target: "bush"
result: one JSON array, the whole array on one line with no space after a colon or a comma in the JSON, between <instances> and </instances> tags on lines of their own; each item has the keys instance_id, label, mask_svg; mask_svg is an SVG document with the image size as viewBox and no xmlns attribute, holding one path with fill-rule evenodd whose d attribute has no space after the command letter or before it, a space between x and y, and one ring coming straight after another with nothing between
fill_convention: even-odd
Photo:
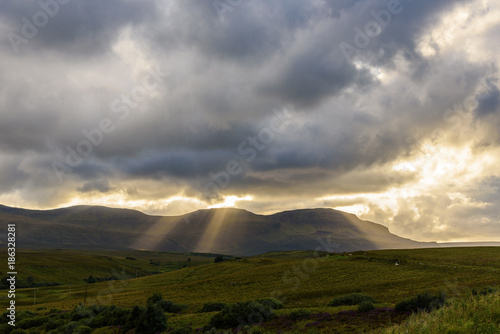
<instances>
[{"instance_id":1,"label":"bush","mask_svg":"<svg viewBox=\"0 0 500 334\"><path fill-rule=\"evenodd\" d=\"M340 296L333 299L328 305L331 306L355 305L358 305L365 301L372 302L373 304L374 300L371 296L365 294L359 293L353 293L341 296Z\"/></svg>"},{"instance_id":2,"label":"bush","mask_svg":"<svg viewBox=\"0 0 500 334\"><path fill-rule=\"evenodd\" d=\"M265 298L267 299L263 299L257 300L257 302L265 306L268 306L273 309L282 309L283 307L283 306L282 302L274 298Z\"/></svg>"},{"instance_id":3,"label":"bush","mask_svg":"<svg viewBox=\"0 0 500 334\"><path fill-rule=\"evenodd\" d=\"M163 300L162 294L158 292L154 292L153 295L147 298L146 304L152 304L157 303L162 300Z\"/></svg>"},{"instance_id":4,"label":"bush","mask_svg":"<svg viewBox=\"0 0 500 334\"><path fill-rule=\"evenodd\" d=\"M94 330L90 327L86 326L83 326L79 327L72 333L77 334L89 334Z\"/></svg>"},{"instance_id":5,"label":"bush","mask_svg":"<svg viewBox=\"0 0 500 334\"><path fill-rule=\"evenodd\" d=\"M435 309L439 309L446 301L446 296L444 292L440 292L439 294L435 295L430 294L429 292L425 292L420 294L416 296L402 301L396 304L395 309L398 312L417 312L420 310L429 312Z\"/></svg>"},{"instance_id":6,"label":"bush","mask_svg":"<svg viewBox=\"0 0 500 334\"><path fill-rule=\"evenodd\" d=\"M91 307L93 315L94 315L88 323L88 326L95 328L99 328L107 326L122 325L126 323L130 315L131 311L123 308L117 307L114 305L109 306L99 306Z\"/></svg>"},{"instance_id":7,"label":"bush","mask_svg":"<svg viewBox=\"0 0 500 334\"><path fill-rule=\"evenodd\" d=\"M178 304L172 301L166 300L164 300L161 293L157 292L155 292L152 296L148 297L147 301L147 305L153 304L157 304L162 308L164 312L175 313L179 313L184 309L188 307L189 306L185 305Z\"/></svg>"},{"instance_id":8,"label":"bush","mask_svg":"<svg viewBox=\"0 0 500 334\"><path fill-rule=\"evenodd\" d=\"M81 326L82 325L78 322L71 322L64 326L63 332L69 334L76 333L77 328Z\"/></svg>"},{"instance_id":9,"label":"bush","mask_svg":"<svg viewBox=\"0 0 500 334\"><path fill-rule=\"evenodd\" d=\"M37 317L30 318L26 318L22 320L17 323L17 326L22 329L34 328L42 326L49 321L48 317L37 316Z\"/></svg>"},{"instance_id":10,"label":"bush","mask_svg":"<svg viewBox=\"0 0 500 334\"><path fill-rule=\"evenodd\" d=\"M307 317L311 315L311 311L306 309L299 309L293 311L288 315L290 319L295 320L296 320Z\"/></svg>"},{"instance_id":11,"label":"bush","mask_svg":"<svg viewBox=\"0 0 500 334\"><path fill-rule=\"evenodd\" d=\"M9 334L13 329L14 331L14 327L7 324L1 324L0 327L0 333Z\"/></svg>"},{"instance_id":12,"label":"bush","mask_svg":"<svg viewBox=\"0 0 500 334\"><path fill-rule=\"evenodd\" d=\"M22 329L18 328L13 330L9 333L12 334L27 334L25 333L27 332Z\"/></svg>"},{"instance_id":13,"label":"bush","mask_svg":"<svg viewBox=\"0 0 500 334\"><path fill-rule=\"evenodd\" d=\"M487 287L479 291L475 290L477 289L472 289L472 295L476 296L477 295L482 295L484 296L493 293L497 292L496 291L496 289L492 287Z\"/></svg>"},{"instance_id":14,"label":"bush","mask_svg":"<svg viewBox=\"0 0 500 334\"><path fill-rule=\"evenodd\" d=\"M199 312L202 313L210 312L219 311L223 310L227 305L227 304L219 302L208 302L210 303L205 303L203 307Z\"/></svg>"},{"instance_id":15,"label":"bush","mask_svg":"<svg viewBox=\"0 0 500 334\"><path fill-rule=\"evenodd\" d=\"M79 321L82 319L91 319L95 313L94 314L90 308L86 308L81 305L77 305L79 306L75 306L75 307L71 313L70 318L73 321Z\"/></svg>"},{"instance_id":16,"label":"bush","mask_svg":"<svg viewBox=\"0 0 500 334\"><path fill-rule=\"evenodd\" d=\"M188 307L187 305L178 304L172 301L166 300L162 300L158 302L158 305L162 308L164 312L173 313L179 313L184 309Z\"/></svg>"},{"instance_id":17,"label":"bush","mask_svg":"<svg viewBox=\"0 0 500 334\"><path fill-rule=\"evenodd\" d=\"M161 332L167 329L166 323L167 319L161 307L157 304L149 304L139 318L137 322L136 333L141 334L149 334L157 332Z\"/></svg>"},{"instance_id":18,"label":"bush","mask_svg":"<svg viewBox=\"0 0 500 334\"><path fill-rule=\"evenodd\" d=\"M64 320L60 319L54 320L56 319L50 319L45 325L45 330L48 331L56 329L61 327L65 324Z\"/></svg>"},{"instance_id":19,"label":"bush","mask_svg":"<svg viewBox=\"0 0 500 334\"><path fill-rule=\"evenodd\" d=\"M357 311L360 312L368 312L375 309L373 302L369 301L362 301L358 306Z\"/></svg>"},{"instance_id":20,"label":"bush","mask_svg":"<svg viewBox=\"0 0 500 334\"><path fill-rule=\"evenodd\" d=\"M255 301L247 301L249 302L244 302L228 305L220 312L214 315L210 320L209 325L205 326L204 330L209 330L214 327L216 328L225 329L234 328L240 326L250 325L263 322L274 317L274 312L269 306L265 306Z\"/></svg>"},{"instance_id":21,"label":"bush","mask_svg":"<svg viewBox=\"0 0 500 334\"><path fill-rule=\"evenodd\" d=\"M168 332L170 334L191 334L193 330L192 329L191 327L177 327Z\"/></svg>"},{"instance_id":22,"label":"bush","mask_svg":"<svg viewBox=\"0 0 500 334\"><path fill-rule=\"evenodd\" d=\"M146 308L144 307L139 306L135 305L129 315L124 327L124 332L128 332L128 331L137 327L138 325L139 320L142 314L145 312Z\"/></svg>"},{"instance_id":23,"label":"bush","mask_svg":"<svg viewBox=\"0 0 500 334\"><path fill-rule=\"evenodd\" d=\"M18 322L24 319L31 318L35 315L33 312L29 311L18 311L16 314L16 322Z\"/></svg>"},{"instance_id":24,"label":"bush","mask_svg":"<svg viewBox=\"0 0 500 334\"><path fill-rule=\"evenodd\" d=\"M272 334L276 333L275 331L271 331L263 328L261 327L253 327L246 326L248 327L244 327L242 333L247 334Z\"/></svg>"}]
</instances>

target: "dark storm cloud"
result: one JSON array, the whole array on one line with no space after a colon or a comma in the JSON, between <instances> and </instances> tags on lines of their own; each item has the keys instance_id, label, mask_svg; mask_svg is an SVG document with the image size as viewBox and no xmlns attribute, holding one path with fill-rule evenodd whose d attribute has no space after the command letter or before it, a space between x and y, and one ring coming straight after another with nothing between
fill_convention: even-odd
<instances>
[{"instance_id":1,"label":"dark storm cloud","mask_svg":"<svg viewBox=\"0 0 500 334\"><path fill-rule=\"evenodd\" d=\"M302 54L287 60L284 66L269 83L264 83L260 88L260 93L278 98L279 101L293 103L301 108L308 109L312 107L317 103L330 96L334 96L347 87L358 87L363 88L375 82L367 70L358 70L349 62L347 62L337 48L331 48L334 49L322 52L308 53L312 50L308 50Z\"/></svg>"},{"instance_id":2,"label":"dark storm cloud","mask_svg":"<svg viewBox=\"0 0 500 334\"><path fill-rule=\"evenodd\" d=\"M98 191L96 192L106 193L111 192L112 188L110 185L108 180L96 180L94 181L87 182L82 186L78 188L77 189L77 190L84 193L89 192Z\"/></svg>"},{"instance_id":3,"label":"dark storm cloud","mask_svg":"<svg viewBox=\"0 0 500 334\"><path fill-rule=\"evenodd\" d=\"M359 1L343 10L357 18L350 22L352 39L344 41L354 45L353 40L356 34L353 28L358 27L369 37L367 46L362 48L358 54L364 59L378 65L391 65L394 57L401 52L406 59L411 62L417 76L426 68L425 60L421 56L417 50L417 44L422 33L438 21L443 12L452 10L455 5L466 2L465 0L450 0L440 1L424 0L416 2L409 0L380 0L376 1ZM377 22L382 28L375 37L371 37L365 32L370 31L370 22Z\"/></svg>"},{"instance_id":4,"label":"dark storm cloud","mask_svg":"<svg viewBox=\"0 0 500 334\"><path fill-rule=\"evenodd\" d=\"M211 170L221 166L221 162L230 160L232 156L231 152L221 151L201 151L197 152L181 151L172 151L163 152L146 151L138 159L136 158L125 161L121 161L117 166L121 168L126 173L133 176L152 177L160 178L166 176L170 176L188 179L204 176Z\"/></svg>"},{"instance_id":5,"label":"dark storm cloud","mask_svg":"<svg viewBox=\"0 0 500 334\"><path fill-rule=\"evenodd\" d=\"M8 32L29 40L28 44L18 45L21 55L24 50L39 51L56 50L63 53L70 53L72 57L89 56L108 51L110 47L119 34L122 27L138 25L145 20L155 18L156 3L152 1L141 2L132 0L111 0L107 1L89 0L52 1L20 1L9 0L3 1L0 16L4 20L9 23ZM3 41L4 47L13 45L8 39ZM24 27L31 24L34 29ZM39 22L45 24L35 24Z\"/></svg>"}]
</instances>

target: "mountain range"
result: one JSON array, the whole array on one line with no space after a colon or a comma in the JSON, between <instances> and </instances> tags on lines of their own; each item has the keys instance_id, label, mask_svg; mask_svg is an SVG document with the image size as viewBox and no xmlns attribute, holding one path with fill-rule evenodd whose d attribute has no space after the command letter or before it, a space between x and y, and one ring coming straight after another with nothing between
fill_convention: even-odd
<instances>
[{"instance_id":1,"label":"mountain range","mask_svg":"<svg viewBox=\"0 0 500 334\"><path fill-rule=\"evenodd\" d=\"M212 253L234 255L255 255L272 251L315 250L341 252L360 250L391 249L438 247L439 244L432 242L419 242L394 235L383 225L361 220L355 215L331 209L305 209L282 212L270 215L259 215L242 209L226 208L200 210L179 216L157 216L147 215L139 211L95 206L77 206L52 210L31 210L9 207L0 205L0 220L1 224L16 223L17 248L26 249L46 249L50 248L119 250L134 249L162 251ZM0 244L6 244L6 235L1 235Z\"/></svg>"}]
</instances>

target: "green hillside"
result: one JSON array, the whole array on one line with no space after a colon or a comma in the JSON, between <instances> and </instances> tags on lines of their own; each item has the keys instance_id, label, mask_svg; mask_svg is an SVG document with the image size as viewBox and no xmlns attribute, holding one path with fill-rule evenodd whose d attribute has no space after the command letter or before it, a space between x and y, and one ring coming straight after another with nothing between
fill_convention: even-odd
<instances>
[{"instance_id":1,"label":"green hillside","mask_svg":"<svg viewBox=\"0 0 500 334\"><path fill-rule=\"evenodd\" d=\"M83 280L91 275L98 278L106 278L117 276L121 279L127 279L162 273L203 264L212 263L216 255L212 254L178 253L143 251L83 251L58 249L60 250L18 250L16 254L16 261L19 274L18 279L25 281L31 276L36 284L49 283L80 285L84 283ZM7 253L0 253L0 262L7 263Z\"/></svg>"}]
</instances>

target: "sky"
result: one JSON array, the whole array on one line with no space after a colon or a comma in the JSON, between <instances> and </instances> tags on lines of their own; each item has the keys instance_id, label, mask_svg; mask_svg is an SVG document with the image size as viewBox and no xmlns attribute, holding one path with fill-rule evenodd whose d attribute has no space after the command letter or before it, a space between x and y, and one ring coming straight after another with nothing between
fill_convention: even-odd
<instances>
[{"instance_id":1,"label":"sky","mask_svg":"<svg viewBox=\"0 0 500 334\"><path fill-rule=\"evenodd\" d=\"M326 207L346 211L388 227L392 233L421 241L500 241L500 92L498 83L500 54L500 9L494 0L310 0L185 0L171 1L107 0L5 0L0 3L0 204L33 209L48 209L84 204L137 209L153 215L177 215L204 208L237 207L264 215L290 209Z\"/></svg>"}]
</instances>

